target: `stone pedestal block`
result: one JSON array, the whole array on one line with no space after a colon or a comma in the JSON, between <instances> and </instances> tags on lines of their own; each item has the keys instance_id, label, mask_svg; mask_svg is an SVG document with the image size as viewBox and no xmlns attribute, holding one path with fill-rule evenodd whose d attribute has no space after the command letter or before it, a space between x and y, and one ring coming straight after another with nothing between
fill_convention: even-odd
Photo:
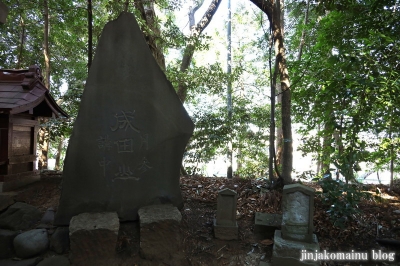
<instances>
[{"instance_id":1,"label":"stone pedestal block","mask_svg":"<svg viewBox=\"0 0 400 266\"><path fill-rule=\"evenodd\" d=\"M73 217L71 220L69 228L70 242L70 260L74 266L79 266L94 265L98 266L102 265L106 266L115 264L115 252L119 228L119 221L117 213L83 213Z\"/></svg>"},{"instance_id":2,"label":"stone pedestal block","mask_svg":"<svg viewBox=\"0 0 400 266\"><path fill-rule=\"evenodd\" d=\"M234 225L230 226L218 225L216 219L214 219L214 224L213 222L214 228L214 236L219 239L224 240L234 240L238 239L238 226L236 220Z\"/></svg>"},{"instance_id":3,"label":"stone pedestal block","mask_svg":"<svg viewBox=\"0 0 400 266\"><path fill-rule=\"evenodd\" d=\"M318 251L319 253L320 248L315 234L313 234L313 238L311 243L284 239L281 234L281 230L276 230L275 232L272 258L272 262L273 266L316 266L321 264L317 261L300 261L302 254L302 250L306 250L308 252L313 252Z\"/></svg>"},{"instance_id":4,"label":"stone pedestal block","mask_svg":"<svg viewBox=\"0 0 400 266\"><path fill-rule=\"evenodd\" d=\"M163 205L152 205L141 208L138 212L140 220L140 254L144 259L153 260L169 260L173 255L181 250L181 244L180 223L182 218L181 214L177 208L169 204Z\"/></svg>"},{"instance_id":5,"label":"stone pedestal block","mask_svg":"<svg viewBox=\"0 0 400 266\"><path fill-rule=\"evenodd\" d=\"M255 217L255 223L254 232L259 238L264 239L269 238L269 239L274 237L275 230L277 230L281 228L282 219L282 215L280 214L264 213L256 212Z\"/></svg>"}]
</instances>

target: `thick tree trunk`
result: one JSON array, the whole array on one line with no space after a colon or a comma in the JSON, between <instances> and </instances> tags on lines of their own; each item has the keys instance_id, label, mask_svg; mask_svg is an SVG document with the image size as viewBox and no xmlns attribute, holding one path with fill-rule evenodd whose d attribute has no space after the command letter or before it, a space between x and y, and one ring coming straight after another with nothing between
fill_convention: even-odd
<instances>
[{"instance_id":1,"label":"thick tree trunk","mask_svg":"<svg viewBox=\"0 0 400 266\"><path fill-rule=\"evenodd\" d=\"M92 22L93 24L92 9L92 0L88 0L87 5L88 23L88 73L90 68L91 67L93 55L93 29Z\"/></svg>"},{"instance_id":2,"label":"thick tree trunk","mask_svg":"<svg viewBox=\"0 0 400 266\"><path fill-rule=\"evenodd\" d=\"M44 80L44 84L46 88L50 90L50 66L49 43L49 13L48 2L47 0L43 0L43 5L44 11L43 9L44 28L43 51L45 63ZM49 133L48 129L44 127L40 127L38 135L38 140L39 150L38 148L39 157L38 166L39 170L47 169L48 156L49 142ZM39 119L40 123L43 123L47 121L47 119Z\"/></svg>"},{"instance_id":3,"label":"thick tree trunk","mask_svg":"<svg viewBox=\"0 0 400 266\"><path fill-rule=\"evenodd\" d=\"M291 95L289 77L286 65L285 51L283 43L283 28L281 22L281 5L280 1L276 1L276 6L273 15L273 30L275 49L275 55L277 59L282 93L282 99L281 112L283 141L282 146L283 146L282 153L282 177L284 181L284 184L288 184L292 182L291 174L293 166L293 155L291 121Z\"/></svg>"},{"instance_id":4,"label":"thick tree trunk","mask_svg":"<svg viewBox=\"0 0 400 266\"><path fill-rule=\"evenodd\" d=\"M140 12L142 19L145 20L147 25L150 30L145 36L148 45L153 55L161 69L162 69L164 73L166 68L165 64L165 60L163 52L163 48L161 44L156 40L160 38L160 29L158 24L156 23L155 19L154 0L147 1L135 0L135 6Z\"/></svg>"},{"instance_id":5,"label":"thick tree trunk","mask_svg":"<svg viewBox=\"0 0 400 266\"><path fill-rule=\"evenodd\" d=\"M279 120L278 125L276 132L276 164L279 169L283 168L282 167L283 144L283 137L282 124L282 120ZM281 88L280 83L277 83L276 86L277 90L276 90L278 94L277 95L277 107L278 105L280 109L282 105L282 92Z\"/></svg>"},{"instance_id":6,"label":"thick tree trunk","mask_svg":"<svg viewBox=\"0 0 400 266\"><path fill-rule=\"evenodd\" d=\"M21 13L20 22L21 29L20 38L20 45L18 54L17 61L16 69L20 69L21 68L21 64L23 59L23 56L22 56L25 44L26 33L24 20Z\"/></svg>"},{"instance_id":7,"label":"thick tree trunk","mask_svg":"<svg viewBox=\"0 0 400 266\"><path fill-rule=\"evenodd\" d=\"M281 1L265 0L249 0L266 14L268 18L273 31L275 51L275 56L278 61L280 81L282 93L282 107L281 105L282 121L283 147L282 156L282 177L285 185L292 182L291 174L293 165L293 150L292 141L291 118L291 95L289 77L286 63L285 52L283 42L283 28L282 19Z\"/></svg>"},{"instance_id":8,"label":"thick tree trunk","mask_svg":"<svg viewBox=\"0 0 400 266\"><path fill-rule=\"evenodd\" d=\"M58 144L56 159L55 166L55 170L59 171L60 169L61 171L61 166L60 164L61 160L61 156L63 145L63 140L64 140L63 136L61 136Z\"/></svg>"}]
</instances>

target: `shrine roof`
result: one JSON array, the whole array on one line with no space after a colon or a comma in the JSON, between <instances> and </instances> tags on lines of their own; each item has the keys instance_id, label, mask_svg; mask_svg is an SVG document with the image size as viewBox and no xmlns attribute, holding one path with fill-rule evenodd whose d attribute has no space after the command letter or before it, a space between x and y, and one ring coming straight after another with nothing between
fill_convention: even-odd
<instances>
[{"instance_id":1,"label":"shrine roof","mask_svg":"<svg viewBox=\"0 0 400 266\"><path fill-rule=\"evenodd\" d=\"M36 116L53 117L51 116L60 117L68 117L68 114L57 104L47 88L43 84L43 79L41 75L40 68L36 66L31 66L29 69L19 70L0 69L0 113L15 114L27 112Z\"/></svg>"}]
</instances>

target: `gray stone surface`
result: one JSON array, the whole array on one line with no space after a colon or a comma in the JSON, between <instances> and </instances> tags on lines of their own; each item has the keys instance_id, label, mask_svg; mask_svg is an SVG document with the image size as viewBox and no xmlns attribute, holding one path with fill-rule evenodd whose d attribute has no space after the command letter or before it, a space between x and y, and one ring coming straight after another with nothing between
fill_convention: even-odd
<instances>
[{"instance_id":1,"label":"gray stone surface","mask_svg":"<svg viewBox=\"0 0 400 266\"><path fill-rule=\"evenodd\" d=\"M74 266L85 265L112 265L114 260L118 234L119 228L119 221L117 213L83 213L73 217L71 220L69 228L70 240L70 258L71 262Z\"/></svg>"},{"instance_id":2,"label":"gray stone surface","mask_svg":"<svg viewBox=\"0 0 400 266\"><path fill-rule=\"evenodd\" d=\"M256 211L255 218L255 223L254 232L259 238L264 239L269 238L273 239L275 231L276 230L281 228L282 218L282 214L263 213L257 212Z\"/></svg>"},{"instance_id":3,"label":"gray stone surface","mask_svg":"<svg viewBox=\"0 0 400 266\"><path fill-rule=\"evenodd\" d=\"M0 216L0 228L14 230L25 230L31 228L36 222L40 220L41 215L40 211L35 207L21 202L17 202L12 205L4 212Z\"/></svg>"},{"instance_id":4,"label":"gray stone surface","mask_svg":"<svg viewBox=\"0 0 400 266\"><path fill-rule=\"evenodd\" d=\"M17 232L8 230L0 229L0 259L3 259L12 257L14 253L13 245L13 241L15 237L18 233Z\"/></svg>"},{"instance_id":5,"label":"gray stone surface","mask_svg":"<svg viewBox=\"0 0 400 266\"><path fill-rule=\"evenodd\" d=\"M182 217L177 208L169 204L165 204L163 205L153 205L144 207L139 209L140 225L140 254L144 259L153 260L158 260L160 261L169 259L181 250L181 239L180 224Z\"/></svg>"},{"instance_id":6,"label":"gray stone surface","mask_svg":"<svg viewBox=\"0 0 400 266\"><path fill-rule=\"evenodd\" d=\"M272 260L272 266L283 266L287 265L294 266L315 266L321 264L317 261L300 261L301 257L301 251L306 250L309 252L315 252L317 249L318 253L320 249L315 233L313 236L313 240L312 243L289 240L283 239L280 230L276 230L275 232L273 249Z\"/></svg>"},{"instance_id":7,"label":"gray stone surface","mask_svg":"<svg viewBox=\"0 0 400 266\"><path fill-rule=\"evenodd\" d=\"M47 258L46 258L40 262L37 266L70 266L70 262L69 262L68 258L67 258L63 256L55 256Z\"/></svg>"},{"instance_id":8,"label":"gray stone surface","mask_svg":"<svg viewBox=\"0 0 400 266\"><path fill-rule=\"evenodd\" d=\"M225 240L233 240L238 238L238 227L236 219L237 205L237 193L234 191L227 188L219 191L217 199L217 207L216 218L214 221L214 237Z\"/></svg>"},{"instance_id":9,"label":"gray stone surface","mask_svg":"<svg viewBox=\"0 0 400 266\"><path fill-rule=\"evenodd\" d=\"M47 250L49 243L47 232L47 230L43 229L35 229L22 233L15 237L13 243L16 255L21 258L29 258L39 254Z\"/></svg>"},{"instance_id":10,"label":"gray stone surface","mask_svg":"<svg viewBox=\"0 0 400 266\"><path fill-rule=\"evenodd\" d=\"M10 260L12 259L4 260L0 260L0 265L3 266L35 266L43 259L36 257L38 258L34 258L22 260ZM55 264L54 266L56 266Z\"/></svg>"},{"instance_id":11,"label":"gray stone surface","mask_svg":"<svg viewBox=\"0 0 400 266\"><path fill-rule=\"evenodd\" d=\"M170 203L179 208L184 206L179 184L180 165L185 147L193 131L194 126L171 84L157 64L151 53L133 14L123 12L116 20L107 23L102 33L88 77L67 151L64 167L62 193L55 221L56 225L65 225L69 223L72 216L86 212L117 212L121 221L138 220L138 208L148 205Z\"/></svg>"},{"instance_id":12,"label":"gray stone surface","mask_svg":"<svg viewBox=\"0 0 400 266\"><path fill-rule=\"evenodd\" d=\"M66 253L69 249L70 242L69 239L69 228L67 227L58 227L52 235L51 234L50 241L50 249L54 251L59 254L61 254Z\"/></svg>"},{"instance_id":13,"label":"gray stone surface","mask_svg":"<svg viewBox=\"0 0 400 266\"><path fill-rule=\"evenodd\" d=\"M308 187L300 184L292 184L290 185L286 185L283 190L282 203L282 208L283 212L282 219L282 237L289 240L294 240L312 242L313 236L313 225L314 203L314 189Z\"/></svg>"},{"instance_id":14,"label":"gray stone surface","mask_svg":"<svg viewBox=\"0 0 400 266\"><path fill-rule=\"evenodd\" d=\"M215 218L213 224L214 236L217 238L223 240L234 240L238 239L238 226L236 220L235 223L233 226L219 226L217 223L216 219Z\"/></svg>"},{"instance_id":15,"label":"gray stone surface","mask_svg":"<svg viewBox=\"0 0 400 266\"><path fill-rule=\"evenodd\" d=\"M4 193L0 193L0 212L4 211L6 209L10 206L15 203L15 198L17 194L18 193L12 192L2 192ZM0 190L1 192L1 188Z\"/></svg>"},{"instance_id":16,"label":"gray stone surface","mask_svg":"<svg viewBox=\"0 0 400 266\"><path fill-rule=\"evenodd\" d=\"M44 224L53 224L54 220L55 213L53 208L48 208L42 218L40 222Z\"/></svg>"}]
</instances>

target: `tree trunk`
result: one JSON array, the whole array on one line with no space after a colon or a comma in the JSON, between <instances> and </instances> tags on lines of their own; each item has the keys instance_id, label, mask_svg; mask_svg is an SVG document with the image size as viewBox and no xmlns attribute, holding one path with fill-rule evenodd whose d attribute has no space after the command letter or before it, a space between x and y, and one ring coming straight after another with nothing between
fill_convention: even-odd
<instances>
[{"instance_id":1,"label":"tree trunk","mask_svg":"<svg viewBox=\"0 0 400 266\"><path fill-rule=\"evenodd\" d=\"M150 31L145 34L145 38L150 49L156 61L164 73L166 68L165 64L165 60L163 52L163 47L157 41L160 37L160 31L159 26L156 22L155 19L154 0L147 1L135 0L135 6L140 12L142 18L146 23Z\"/></svg>"},{"instance_id":2,"label":"tree trunk","mask_svg":"<svg viewBox=\"0 0 400 266\"><path fill-rule=\"evenodd\" d=\"M55 170L59 171L60 169L61 171L61 166L60 164L61 160L61 156L63 145L63 140L64 140L63 136L61 136L58 144L56 159L55 166Z\"/></svg>"},{"instance_id":3,"label":"tree trunk","mask_svg":"<svg viewBox=\"0 0 400 266\"><path fill-rule=\"evenodd\" d=\"M208 25L216 12L222 0L213 0L207 10L204 14L202 18L195 27L192 23L194 23L194 15L198 8L201 7L201 3L189 12L189 19L191 31L191 36L196 37L200 35ZM189 68L194 52L195 48L193 44L189 43L186 47L184 51L182 61L181 60L180 72L185 72ZM181 80L178 85L178 89L177 94L183 104L186 100L187 92L187 88L186 84Z\"/></svg>"},{"instance_id":4,"label":"tree trunk","mask_svg":"<svg viewBox=\"0 0 400 266\"><path fill-rule=\"evenodd\" d=\"M20 44L18 56L17 61L16 69L20 69L21 68L21 64L23 59L23 56L22 56L25 44L25 40L26 36L24 19L23 18L21 13L20 22L21 29L20 40Z\"/></svg>"},{"instance_id":5,"label":"tree trunk","mask_svg":"<svg viewBox=\"0 0 400 266\"><path fill-rule=\"evenodd\" d=\"M283 0L278 1L268 0L249 0L266 14L273 30L275 52L275 56L278 62L280 79L282 94L282 107L281 105L282 121L283 147L282 156L282 177L285 185L292 182L291 174L293 165L293 150L292 143L291 120L291 97L289 77L286 63L285 52L283 42L283 25L282 21L283 13L281 6L283 7Z\"/></svg>"},{"instance_id":6,"label":"tree trunk","mask_svg":"<svg viewBox=\"0 0 400 266\"><path fill-rule=\"evenodd\" d=\"M276 130L276 164L279 170L280 169L281 169L282 164L283 146L283 136L282 125L282 121L281 119L278 123L278 126ZM276 84L277 100L277 105L280 109L282 105L282 92L281 88L280 83L278 83Z\"/></svg>"},{"instance_id":7,"label":"tree trunk","mask_svg":"<svg viewBox=\"0 0 400 266\"><path fill-rule=\"evenodd\" d=\"M231 124L232 114L233 110L232 103L232 87L231 78L230 80L232 61L231 56L232 52L231 47L231 0L228 0L228 14L227 37L227 41L228 45L227 54L227 72L228 76L227 93L227 105L228 119L228 123ZM230 137L227 144L228 149L227 156L227 178L232 178L233 176L232 161L233 163L232 152L233 154L232 147L232 140Z\"/></svg>"},{"instance_id":8,"label":"tree trunk","mask_svg":"<svg viewBox=\"0 0 400 266\"><path fill-rule=\"evenodd\" d=\"M93 24L92 9L92 0L88 0L87 5L88 23L88 73L90 68L91 67L93 55L93 29L92 22Z\"/></svg>"},{"instance_id":9,"label":"tree trunk","mask_svg":"<svg viewBox=\"0 0 400 266\"><path fill-rule=\"evenodd\" d=\"M47 0L43 0L43 5L44 11L43 9L44 28L43 51L45 63L44 80L44 84L47 89L50 90L50 66L49 43L49 13L48 2ZM38 152L39 154L38 169L41 170L47 169L48 156L49 142L49 133L48 129L44 127L40 127L38 135L38 145L39 147ZM45 123L48 119L41 119L38 121L42 124Z\"/></svg>"},{"instance_id":10,"label":"tree trunk","mask_svg":"<svg viewBox=\"0 0 400 266\"><path fill-rule=\"evenodd\" d=\"M293 166L293 155L291 121L291 95L289 77L286 65L285 51L283 43L283 28L281 19L281 15L283 11L283 7L281 10L281 2L276 0L276 3L273 15L273 33L274 37L275 53L278 65L282 95L281 115L282 123L283 146L282 153L282 177L285 185L292 182L291 174Z\"/></svg>"}]
</instances>

